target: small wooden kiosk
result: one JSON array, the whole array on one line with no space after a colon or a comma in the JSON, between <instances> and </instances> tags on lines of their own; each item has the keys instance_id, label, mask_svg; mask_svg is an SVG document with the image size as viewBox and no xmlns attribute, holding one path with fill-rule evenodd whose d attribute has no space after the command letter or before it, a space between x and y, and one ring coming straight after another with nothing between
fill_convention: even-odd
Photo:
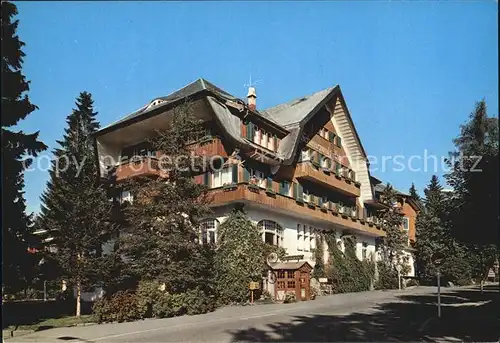
<instances>
[{"instance_id":1,"label":"small wooden kiosk","mask_svg":"<svg viewBox=\"0 0 500 343\"><path fill-rule=\"evenodd\" d=\"M280 262L269 265L276 276L274 291L275 300L276 299L284 300L286 294L290 292L294 292L297 300L310 300L310 275L312 268L310 264L304 260L300 262Z\"/></svg>"}]
</instances>

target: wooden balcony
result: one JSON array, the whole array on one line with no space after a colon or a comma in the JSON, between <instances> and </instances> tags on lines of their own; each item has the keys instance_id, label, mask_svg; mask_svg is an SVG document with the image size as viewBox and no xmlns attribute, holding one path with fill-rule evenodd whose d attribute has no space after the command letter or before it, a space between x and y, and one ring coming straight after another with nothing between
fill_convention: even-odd
<instances>
[{"instance_id":1,"label":"wooden balcony","mask_svg":"<svg viewBox=\"0 0 500 343\"><path fill-rule=\"evenodd\" d=\"M200 141L189 145L189 149L193 151L195 155L202 156L206 156L210 157L213 156L217 156L228 157L228 155L220 138L216 137L208 137Z\"/></svg>"},{"instance_id":2,"label":"wooden balcony","mask_svg":"<svg viewBox=\"0 0 500 343\"><path fill-rule=\"evenodd\" d=\"M244 203L250 203L260 207L273 210L300 218L304 218L308 217L313 220L322 221L326 228L332 227L350 230L366 235L377 236L385 236L385 232L378 228L373 224L369 224L364 218L360 218L358 214L345 213L341 213L337 210L311 203L299 202L292 197L279 194L274 188L270 191L265 189L246 184L239 183L234 185L217 188L210 191L212 200L211 206L215 207L237 202Z\"/></svg>"},{"instance_id":3,"label":"wooden balcony","mask_svg":"<svg viewBox=\"0 0 500 343\"><path fill-rule=\"evenodd\" d=\"M320 168L315 167L310 161L298 162L295 172L295 177L300 180L301 179L308 180L312 182L320 184L322 186L344 194L351 197L360 197L360 184L342 175L337 175L332 171L324 171Z\"/></svg>"},{"instance_id":4,"label":"wooden balcony","mask_svg":"<svg viewBox=\"0 0 500 343\"><path fill-rule=\"evenodd\" d=\"M122 181L126 179L134 177L147 176L157 176L161 175L157 157L143 156L142 157L131 160L123 163L117 166L115 173L116 181Z\"/></svg>"}]
</instances>

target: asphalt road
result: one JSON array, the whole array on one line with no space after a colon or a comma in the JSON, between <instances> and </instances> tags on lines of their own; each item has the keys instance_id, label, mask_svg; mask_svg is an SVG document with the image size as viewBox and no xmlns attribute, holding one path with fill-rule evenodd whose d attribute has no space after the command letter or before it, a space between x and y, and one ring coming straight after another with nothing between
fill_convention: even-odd
<instances>
[{"instance_id":1,"label":"asphalt road","mask_svg":"<svg viewBox=\"0 0 500 343\"><path fill-rule=\"evenodd\" d=\"M8 339L8 343L21 342L207 342L264 341L302 342L321 341L418 341L454 340L497 341L499 336L498 325L498 290L481 294L472 288L461 288L445 289L443 296L442 320L438 320L434 318L436 313L436 287L419 287L414 289L401 291L380 291L344 294L320 297L313 301L290 304L278 304L223 308L211 313L200 315L122 323L51 329L19 337ZM478 318L477 328L468 318L472 316ZM460 317L466 319L462 325L459 321ZM450 323L444 321L445 317L449 318Z\"/></svg>"}]
</instances>

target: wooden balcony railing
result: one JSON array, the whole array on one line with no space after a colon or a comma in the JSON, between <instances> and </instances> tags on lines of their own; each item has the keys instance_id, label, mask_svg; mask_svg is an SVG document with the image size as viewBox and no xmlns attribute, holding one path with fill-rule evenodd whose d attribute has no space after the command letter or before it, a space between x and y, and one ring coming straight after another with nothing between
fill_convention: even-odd
<instances>
[{"instance_id":1,"label":"wooden balcony railing","mask_svg":"<svg viewBox=\"0 0 500 343\"><path fill-rule=\"evenodd\" d=\"M193 151L194 151L195 155L202 156L218 156L227 157L228 155L219 137L208 137L208 136L200 141L189 145L188 147Z\"/></svg>"},{"instance_id":2,"label":"wooden balcony railing","mask_svg":"<svg viewBox=\"0 0 500 343\"><path fill-rule=\"evenodd\" d=\"M295 215L302 218L306 217L310 217L315 220L320 220L324 222L327 229L329 225L338 226L372 236L385 236L385 232L381 230L374 225L370 225L365 219L360 216L357 208L353 210L347 207L341 207L336 204L329 202L324 204L319 202L317 197L310 198L308 202L300 199L295 199L291 196L281 194L274 189L265 189L242 183L231 184L231 187L226 186L217 188L211 190L211 206L215 207L237 202L248 203L252 203L266 208L273 209Z\"/></svg>"},{"instance_id":3,"label":"wooden balcony railing","mask_svg":"<svg viewBox=\"0 0 500 343\"><path fill-rule=\"evenodd\" d=\"M156 157L148 156L140 156L142 157L137 157L123 163L117 166L115 172L116 181L122 181L129 178L133 177L144 176L157 176L162 175L158 164L158 160Z\"/></svg>"},{"instance_id":4,"label":"wooden balcony railing","mask_svg":"<svg viewBox=\"0 0 500 343\"><path fill-rule=\"evenodd\" d=\"M352 197L360 197L360 188L361 184L345 176L335 173L334 171L315 166L309 161L298 163L295 172L295 177L298 179L303 179L320 184L324 187L326 187Z\"/></svg>"}]
</instances>

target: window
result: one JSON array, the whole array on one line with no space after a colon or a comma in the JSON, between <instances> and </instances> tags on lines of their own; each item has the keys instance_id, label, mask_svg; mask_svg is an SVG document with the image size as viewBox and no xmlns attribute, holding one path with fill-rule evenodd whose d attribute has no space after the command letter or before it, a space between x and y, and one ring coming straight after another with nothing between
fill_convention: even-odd
<instances>
[{"instance_id":1,"label":"window","mask_svg":"<svg viewBox=\"0 0 500 343\"><path fill-rule=\"evenodd\" d=\"M213 177L212 188L219 187L221 187L226 184L231 184L232 182L232 169L231 167L227 167L222 169L216 170L213 173Z\"/></svg>"},{"instance_id":2,"label":"window","mask_svg":"<svg viewBox=\"0 0 500 343\"><path fill-rule=\"evenodd\" d=\"M403 217L403 221L402 222L403 226L403 230L408 231L409 229L409 218L407 217Z\"/></svg>"},{"instance_id":3,"label":"window","mask_svg":"<svg viewBox=\"0 0 500 343\"><path fill-rule=\"evenodd\" d=\"M285 281L278 281L277 284L277 288L279 289L283 289L287 288L284 286L286 285Z\"/></svg>"},{"instance_id":4,"label":"window","mask_svg":"<svg viewBox=\"0 0 500 343\"><path fill-rule=\"evenodd\" d=\"M141 143L123 148L123 149L121 153L121 160L123 161L127 161L131 159L132 157L137 156L154 156L157 154L156 153L150 142L141 142Z\"/></svg>"},{"instance_id":5,"label":"window","mask_svg":"<svg viewBox=\"0 0 500 343\"><path fill-rule=\"evenodd\" d=\"M291 196L291 183L288 181L284 180L280 182L280 188L279 193L283 195L290 196Z\"/></svg>"},{"instance_id":6,"label":"window","mask_svg":"<svg viewBox=\"0 0 500 343\"><path fill-rule=\"evenodd\" d=\"M263 147L267 147L268 141L268 133L267 133L263 130L261 130L261 140L260 145L265 146Z\"/></svg>"},{"instance_id":7,"label":"window","mask_svg":"<svg viewBox=\"0 0 500 343\"><path fill-rule=\"evenodd\" d=\"M336 136L337 142L336 140L336 144L338 147L342 147L341 137L340 136Z\"/></svg>"},{"instance_id":8,"label":"window","mask_svg":"<svg viewBox=\"0 0 500 343\"><path fill-rule=\"evenodd\" d=\"M284 275L286 275L284 270L279 270L277 273L277 278L282 279L287 277Z\"/></svg>"},{"instance_id":9,"label":"window","mask_svg":"<svg viewBox=\"0 0 500 343\"><path fill-rule=\"evenodd\" d=\"M308 190L304 189L303 192L303 199L306 203L307 202L311 201L311 194Z\"/></svg>"},{"instance_id":10,"label":"window","mask_svg":"<svg viewBox=\"0 0 500 343\"><path fill-rule=\"evenodd\" d=\"M305 224L304 227L304 251L309 252L310 250L310 230L313 228L309 227L309 229Z\"/></svg>"},{"instance_id":11,"label":"window","mask_svg":"<svg viewBox=\"0 0 500 343\"><path fill-rule=\"evenodd\" d=\"M269 134L268 141L268 143L267 148L272 151L275 151L275 146L276 136Z\"/></svg>"},{"instance_id":12,"label":"window","mask_svg":"<svg viewBox=\"0 0 500 343\"><path fill-rule=\"evenodd\" d=\"M216 242L216 234L217 228L219 223L217 219L205 219L200 222L201 242L206 245L207 244L215 244Z\"/></svg>"},{"instance_id":13,"label":"window","mask_svg":"<svg viewBox=\"0 0 500 343\"><path fill-rule=\"evenodd\" d=\"M287 278L292 279L294 278L294 271L288 270L286 274L287 274Z\"/></svg>"},{"instance_id":14,"label":"window","mask_svg":"<svg viewBox=\"0 0 500 343\"><path fill-rule=\"evenodd\" d=\"M301 224L297 224L297 249L298 251L302 251L303 249L303 234Z\"/></svg>"},{"instance_id":15,"label":"window","mask_svg":"<svg viewBox=\"0 0 500 343\"><path fill-rule=\"evenodd\" d=\"M254 136L253 138L253 142L260 145L260 141L261 133L259 129L255 124L253 127Z\"/></svg>"},{"instance_id":16,"label":"window","mask_svg":"<svg viewBox=\"0 0 500 343\"><path fill-rule=\"evenodd\" d=\"M368 243L364 242L362 244L362 260L366 260L367 256L367 244Z\"/></svg>"},{"instance_id":17,"label":"window","mask_svg":"<svg viewBox=\"0 0 500 343\"><path fill-rule=\"evenodd\" d=\"M131 192L127 190L123 190L120 195L120 197L119 201L122 205L125 202L127 202L131 204L133 201L133 196Z\"/></svg>"},{"instance_id":18,"label":"window","mask_svg":"<svg viewBox=\"0 0 500 343\"><path fill-rule=\"evenodd\" d=\"M250 179L251 180L253 179L256 185L257 185L262 188L265 188L266 184L266 180L265 179L264 174L262 171L250 168L249 167L248 171Z\"/></svg>"},{"instance_id":19,"label":"window","mask_svg":"<svg viewBox=\"0 0 500 343\"><path fill-rule=\"evenodd\" d=\"M301 161L309 161L310 159L310 151L307 147L303 149L302 148L301 155Z\"/></svg>"},{"instance_id":20,"label":"window","mask_svg":"<svg viewBox=\"0 0 500 343\"><path fill-rule=\"evenodd\" d=\"M287 288L295 288L295 280L288 280L287 284Z\"/></svg>"},{"instance_id":21,"label":"window","mask_svg":"<svg viewBox=\"0 0 500 343\"><path fill-rule=\"evenodd\" d=\"M316 237L316 228L310 228L310 232L309 243L310 249L311 251L316 248L315 235Z\"/></svg>"},{"instance_id":22,"label":"window","mask_svg":"<svg viewBox=\"0 0 500 343\"><path fill-rule=\"evenodd\" d=\"M283 246L283 228L277 223L273 221L269 220L262 220L257 224L257 228L262 232L263 237L263 241L268 244L278 246Z\"/></svg>"}]
</instances>

